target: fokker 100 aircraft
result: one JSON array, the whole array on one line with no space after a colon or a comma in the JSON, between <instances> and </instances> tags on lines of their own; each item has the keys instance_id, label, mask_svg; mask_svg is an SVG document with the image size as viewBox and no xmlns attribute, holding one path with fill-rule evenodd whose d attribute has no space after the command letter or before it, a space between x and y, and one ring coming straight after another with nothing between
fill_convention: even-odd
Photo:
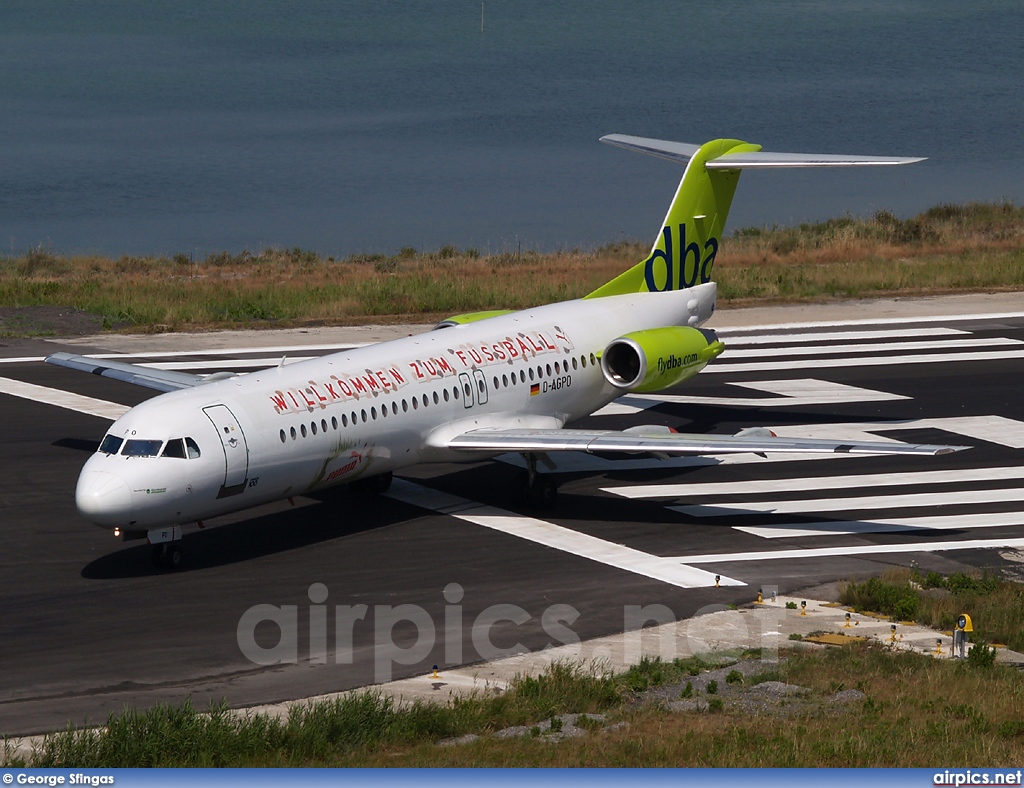
<instances>
[{"instance_id":1,"label":"fokker 100 aircraft","mask_svg":"<svg viewBox=\"0 0 1024 788\"><path fill-rule=\"evenodd\" d=\"M724 225L742 168L897 165L921 159L770 153L753 144L725 138L698 145L611 134L601 141L687 165L649 257L583 298L514 312L486 312L454 316L427 333L245 374L220 373L205 377L61 353L51 355L46 361L166 392L133 408L115 422L81 472L76 489L76 507L86 519L124 538L149 538L155 564L174 567L181 562L181 525L335 485L350 484L364 492L386 491L394 471L419 463L471 461L512 451L526 457L525 492L532 504L551 503L556 490L552 476L536 472L549 453L567 451L688 455L779 452L942 455L964 447L778 438L765 429L749 428L733 436L679 434L664 427L635 427L624 431L567 429L563 425L592 413L625 393L661 391L694 376L723 351L725 345L703 326L715 310L716 286L711 277Z\"/></svg>"}]
</instances>

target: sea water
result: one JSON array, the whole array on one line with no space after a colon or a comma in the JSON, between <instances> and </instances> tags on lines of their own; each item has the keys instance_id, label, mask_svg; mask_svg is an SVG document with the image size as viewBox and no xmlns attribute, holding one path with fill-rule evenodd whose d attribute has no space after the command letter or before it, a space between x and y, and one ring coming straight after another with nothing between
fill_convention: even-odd
<instances>
[{"instance_id":1,"label":"sea water","mask_svg":"<svg viewBox=\"0 0 1024 788\"><path fill-rule=\"evenodd\" d=\"M1024 19L1018 0L845 0L656 0L565 2L534 0L290 0L241 2L4 0L0 5L0 255L40 246L61 252L168 254L299 246L334 255L453 245L481 250L585 248L622 239L653 240L681 173L680 166L598 144L598 136L615 132L700 143L723 135L761 143L766 150L927 156L929 161L907 167L744 173L728 226L784 224L887 209L906 216L938 203L1006 199L1024 203Z\"/></svg>"}]
</instances>

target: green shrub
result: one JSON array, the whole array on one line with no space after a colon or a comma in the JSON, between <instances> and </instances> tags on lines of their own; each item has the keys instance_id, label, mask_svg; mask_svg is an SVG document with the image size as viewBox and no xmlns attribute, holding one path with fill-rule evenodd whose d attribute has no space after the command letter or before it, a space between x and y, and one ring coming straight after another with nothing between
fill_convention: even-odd
<instances>
[{"instance_id":1,"label":"green shrub","mask_svg":"<svg viewBox=\"0 0 1024 788\"><path fill-rule=\"evenodd\" d=\"M680 693L680 698L684 699L693 697L693 689L692 682L688 681L685 686Z\"/></svg>"},{"instance_id":2,"label":"green shrub","mask_svg":"<svg viewBox=\"0 0 1024 788\"><path fill-rule=\"evenodd\" d=\"M973 645L967 655L966 661L969 666L977 668L986 668L994 665L996 652L985 640L978 640Z\"/></svg>"},{"instance_id":3,"label":"green shrub","mask_svg":"<svg viewBox=\"0 0 1024 788\"><path fill-rule=\"evenodd\" d=\"M708 684L706 688L707 694L713 695L717 693L718 689L718 684L716 680L711 680Z\"/></svg>"},{"instance_id":4,"label":"green shrub","mask_svg":"<svg viewBox=\"0 0 1024 788\"><path fill-rule=\"evenodd\" d=\"M722 711L724 707L724 704L722 700L718 698L714 698L708 701L708 711L711 713L718 713Z\"/></svg>"},{"instance_id":5,"label":"green shrub","mask_svg":"<svg viewBox=\"0 0 1024 788\"><path fill-rule=\"evenodd\" d=\"M739 671L734 669L730 671L726 678L726 683L731 684L743 684L743 676Z\"/></svg>"}]
</instances>

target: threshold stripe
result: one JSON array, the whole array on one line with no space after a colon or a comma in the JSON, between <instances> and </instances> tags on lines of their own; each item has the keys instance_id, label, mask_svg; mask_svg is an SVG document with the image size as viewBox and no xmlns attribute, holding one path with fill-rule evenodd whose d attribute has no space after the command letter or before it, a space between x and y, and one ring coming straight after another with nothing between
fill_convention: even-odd
<instances>
[{"instance_id":1,"label":"threshold stripe","mask_svg":"<svg viewBox=\"0 0 1024 788\"><path fill-rule=\"evenodd\" d=\"M691 516L702 517L734 516L738 514L783 514L873 510L919 507L934 507L947 505L1000 503L1024 501L1024 488L934 492L899 495L799 500L790 500L708 504L668 507L674 510Z\"/></svg>"},{"instance_id":2,"label":"threshold stripe","mask_svg":"<svg viewBox=\"0 0 1024 788\"><path fill-rule=\"evenodd\" d=\"M754 526L733 526L735 530L768 539L831 535L902 532L918 530L964 530L1018 526L1024 525L1024 512L989 513L853 520L830 520L815 522L801 522Z\"/></svg>"},{"instance_id":3,"label":"threshold stripe","mask_svg":"<svg viewBox=\"0 0 1024 788\"><path fill-rule=\"evenodd\" d=\"M1018 359L1024 358L1024 349L1000 351L971 351L960 353L943 353L891 356L781 360L767 362L713 363L704 368L701 373L774 372L790 369L811 369L898 365Z\"/></svg>"},{"instance_id":4,"label":"threshold stripe","mask_svg":"<svg viewBox=\"0 0 1024 788\"><path fill-rule=\"evenodd\" d=\"M937 552L954 550L1002 548L1011 549L1024 549L1024 538L1010 539L993 539L906 543L891 545L865 545L825 548L813 548L714 554L708 554L676 557L672 560L694 564L705 564L812 558L919 552Z\"/></svg>"},{"instance_id":5,"label":"threshold stripe","mask_svg":"<svg viewBox=\"0 0 1024 788\"><path fill-rule=\"evenodd\" d=\"M69 392L7 378L0 378L0 392L31 401L43 403L114 421L128 411L131 407Z\"/></svg>"},{"instance_id":6,"label":"threshold stripe","mask_svg":"<svg viewBox=\"0 0 1024 788\"><path fill-rule=\"evenodd\" d=\"M895 351L938 350L954 350L962 348L1001 346L1019 346L1024 344L1021 340L1004 337L993 337L989 338L970 338L924 341L823 345L808 345L797 347L764 347L742 348L730 351L728 342L722 359L764 357L788 358L794 356L853 354L860 353L883 353Z\"/></svg>"},{"instance_id":7,"label":"threshold stripe","mask_svg":"<svg viewBox=\"0 0 1024 788\"><path fill-rule=\"evenodd\" d=\"M683 588L710 587L715 586L715 574L690 567L551 523L482 504L436 490L396 477L386 496L396 500L444 514L548 547ZM723 576L720 581L722 585L741 586L746 584Z\"/></svg>"},{"instance_id":8,"label":"threshold stripe","mask_svg":"<svg viewBox=\"0 0 1024 788\"><path fill-rule=\"evenodd\" d=\"M732 336L730 331L724 329L718 333L726 338L729 346L739 346L769 344L790 344L850 340L860 340L917 337L964 335L969 336L971 332L959 329L940 327L911 329L910 328L883 330L830 332L782 334L772 334L757 336Z\"/></svg>"},{"instance_id":9,"label":"threshold stripe","mask_svg":"<svg viewBox=\"0 0 1024 788\"><path fill-rule=\"evenodd\" d=\"M808 477L714 483L650 485L631 487L608 487L601 490L626 498L653 498L717 496L869 487L940 484L969 482L1024 479L1024 466L980 468L915 472Z\"/></svg>"}]
</instances>

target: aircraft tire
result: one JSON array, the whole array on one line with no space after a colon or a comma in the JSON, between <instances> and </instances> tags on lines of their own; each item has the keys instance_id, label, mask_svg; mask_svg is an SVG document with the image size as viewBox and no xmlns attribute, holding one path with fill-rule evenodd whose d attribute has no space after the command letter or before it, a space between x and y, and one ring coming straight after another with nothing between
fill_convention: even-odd
<instances>
[{"instance_id":1,"label":"aircraft tire","mask_svg":"<svg viewBox=\"0 0 1024 788\"><path fill-rule=\"evenodd\" d=\"M539 475L535 476L533 484L529 483L528 477L524 472L522 479L523 503L530 508L545 510L553 508L557 499L557 483L553 477L545 475Z\"/></svg>"},{"instance_id":2,"label":"aircraft tire","mask_svg":"<svg viewBox=\"0 0 1024 788\"><path fill-rule=\"evenodd\" d=\"M166 543L162 543L154 546L151 554L152 564L156 568L177 570L183 562L183 552L178 545Z\"/></svg>"}]
</instances>

